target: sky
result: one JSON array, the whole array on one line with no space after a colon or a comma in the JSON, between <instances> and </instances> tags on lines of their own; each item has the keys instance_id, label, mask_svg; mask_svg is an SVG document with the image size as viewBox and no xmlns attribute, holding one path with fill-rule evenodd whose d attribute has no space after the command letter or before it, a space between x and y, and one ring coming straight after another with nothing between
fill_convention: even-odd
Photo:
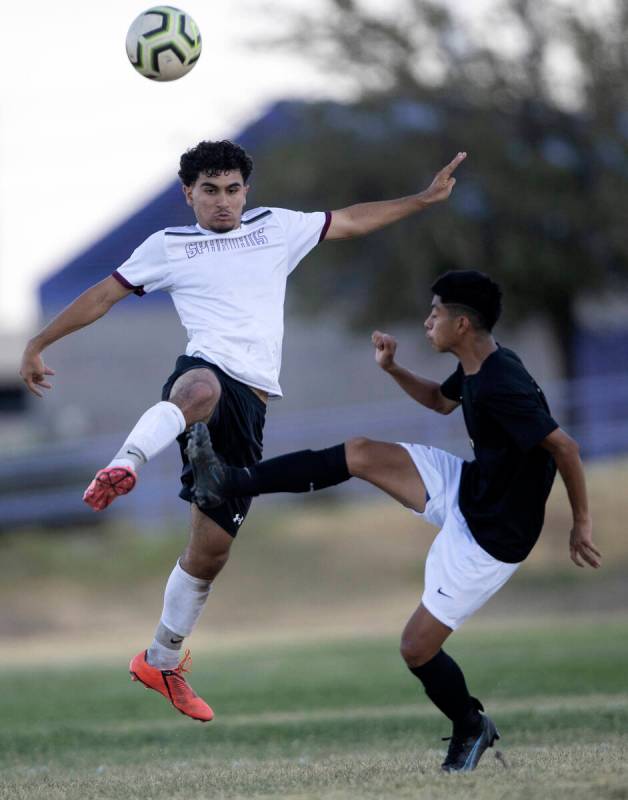
<instances>
[{"instance_id":1,"label":"sky","mask_svg":"<svg viewBox=\"0 0 628 800\"><path fill-rule=\"evenodd\" d=\"M124 46L128 26L150 3L131 0L110 0L105 4L68 0L46 3L25 0L3 8L3 28L17 33L4 39L0 60L0 333L30 334L37 324L36 288L41 280L129 214L177 176L179 154L202 139L234 136L245 124L259 116L273 100L289 97L333 97L328 79L303 62L278 54L274 48L256 50L246 44L282 27L282 15L269 16L258 2L235 0L220 3L203 0L186 0L181 6L196 20L203 38L203 52L197 66L181 80L159 84L141 77L129 64ZM290 6L306 5L304 0L291 0ZM324 0L307 0L310 9Z\"/></svg>"},{"instance_id":2,"label":"sky","mask_svg":"<svg viewBox=\"0 0 628 800\"><path fill-rule=\"evenodd\" d=\"M325 14L327 0L184 0L183 8L195 18L203 36L203 52L197 66L181 80L157 84L138 75L127 60L125 45L126 32L133 19L148 7L146 0L114 0L97 5L81 0L58 0L54 3L25 0L3 7L2 26L16 34L4 37L0 58L0 334L28 335L38 326L36 289L40 281L133 212L176 176L180 153L203 138L233 137L248 123L258 117L274 100L299 97L348 99L347 85L318 71L305 60L283 54L273 47L250 47L251 40L262 43L285 26L284 7ZM491 29L480 17L498 0L448 0L472 24ZM603 6L609 0L561 0L566 6ZM392 7L379 0L362 0L362 4L381 12Z\"/></svg>"}]
</instances>

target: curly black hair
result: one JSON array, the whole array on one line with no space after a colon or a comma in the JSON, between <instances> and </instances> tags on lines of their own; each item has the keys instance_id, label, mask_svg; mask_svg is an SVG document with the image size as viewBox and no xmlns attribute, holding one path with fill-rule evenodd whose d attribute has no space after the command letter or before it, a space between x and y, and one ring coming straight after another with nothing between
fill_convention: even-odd
<instances>
[{"instance_id":1,"label":"curly black hair","mask_svg":"<svg viewBox=\"0 0 628 800\"><path fill-rule=\"evenodd\" d=\"M240 170L245 184L247 183L253 168L253 162L243 148L228 140L214 142L210 141L203 141L183 154L180 159L179 177L185 186L191 186L201 173L212 177L228 171Z\"/></svg>"}]
</instances>

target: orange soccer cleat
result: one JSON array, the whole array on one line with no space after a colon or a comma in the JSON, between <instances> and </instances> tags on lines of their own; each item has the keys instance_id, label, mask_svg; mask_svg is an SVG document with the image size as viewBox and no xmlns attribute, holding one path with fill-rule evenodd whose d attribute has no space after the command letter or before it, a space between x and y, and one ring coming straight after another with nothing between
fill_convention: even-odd
<instances>
[{"instance_id":1,"label":"orange soccer cleat","mask_svg":"<svg viewBox=\"0 0 628 800\"><path fill-rule=\"evenodd\" d=\"M84 493L83 500L95 511L101 511L108 507L115 498L126 494L134 488L138 477L135 472L129 468L119 467L108 467L98 471L96 475Z\"/></svg>"},{"instance_id":2,"label":"orange soccer cleat","mask_svg":"<svg viewBox=\"0 0 628 800\"><path fill-rule=\"evenodd\" d=\"M147 651L142 651L131 660L129 668L132 680L142 682L145 687L155 690L171 701L173 706L183 714L203 722L211 721L214 716L213 710L205 701L196 694L181 674L187 672L186 665L191 662L190 650L186 650L185 655L175 670L161 670L148 664L146 659Z\"/></svg>"}]
</instances>

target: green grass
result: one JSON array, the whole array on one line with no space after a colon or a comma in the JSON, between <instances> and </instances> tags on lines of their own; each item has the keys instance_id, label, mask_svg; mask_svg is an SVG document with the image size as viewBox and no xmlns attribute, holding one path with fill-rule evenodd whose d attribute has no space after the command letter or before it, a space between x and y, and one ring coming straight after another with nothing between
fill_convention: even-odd
<instances>
[{"instance_id":1,"label":"green grass","mask_svg":"<svg viewBox=\"0 0 628 800\"><path fill-rule=\"evenodd\" d=\"M184 527L141 538L119 523L74 532L20 531L0 536L0 602L7 613L0 615L0 800L183 800L280 798L284 800L554 800L628 800L628 622L619 622L626 607L625 580L628 546L624 531L628 502L621 470L613 466L590 473L597 541L606 556L602 571L578 570L567 561L568 506L559 486L549 506L547 527L530 561L480 614L453 637L447 648L462 664L472 692L481 698L501 729L500 760L489 750L475 774L445 777L439 773L448 727L400 661L397 637L374 638L401 627L421 595L422 562L434 532L389 500L328 505L307 502L282 509L260 508L238 537L230 564L217 582L201 625L192 640L194 663L191 684L214 706L217 720L205 726L180 716L165 700L128 680L126 642L137 639L138 650L158 620L165 580L187 537ZM99 652L109 653L107 663L96 662ZM50 666L36 653L49 655Z\"/></svg>"},{"instance_id":2,"label":"green grass","mask_svg":"<svg viewBox=\"0 0 628 800\"><path fill-rule=\"evenodd\" d=\"M431 707L398 657L395 638L240 647L195 655L192 685L215 706L216 721L204 726L177 714L162 698L127 680L125 658L107 665L1 670L0 704L0 798L89 800L93 798L148 799L253 798L468 798L628 798L628 690L626 672L628 657L628 623L566 624L515 630L471 628L456 635L448 649L462 664L473 693L482 698L503 733L500 761L489 751L476 772L468 776L442 776L437 769L445 746L438 738L449 733L447 724Z\"/></svg>"}]
</instances>

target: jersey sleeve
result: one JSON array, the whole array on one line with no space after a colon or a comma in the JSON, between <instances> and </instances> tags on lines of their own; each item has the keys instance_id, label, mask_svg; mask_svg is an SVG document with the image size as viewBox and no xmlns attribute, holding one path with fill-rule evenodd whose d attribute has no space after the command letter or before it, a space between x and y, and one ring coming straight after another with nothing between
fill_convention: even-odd
<instances>
[{"instance_id":1,"label":"jersey sleeve","mask_svg":"<svg viewBox=\"0 0 628 800\"><path fill-rule=\"evenodd\" d=\"M462 391L462 369L460 364L454 373L453 373L441 384L440 389L441 393L447 398L456 402L460 402Z\"/></svg>"},{"instance_id":2,"label":"jersey sleeve","mask_svg":"<svg viewBox=\"0 0 628 800\"><path fill-rule=\"evenodd\" d=\"M522 451L526 452L534 448L554 430L560 427L545 408L533 385L529 391L507 391L503 390L492 393L483 399L482 405L490 416L506 433Z\"/></svg>"},{"instance_id":3,"label":"jersey sleeve","mask_svg":"<svg viewBox=\"0 0 628 800\"><path fill-rule=\"evenodd\" d=\"M128 289L132 289L139 296L161 289L168 289L170 285L170 273L168 261L165 251L164 236L163 230L148 237L143 243L139 245L125 262L113 272L113 277Z\"/></svg>"},{"instance_id":4,"label":"jersey sleeve","mask_svg":"<svg viewBox=\"0 0 628 800\"><path fill-rule=\"evenodd\" d=\"M331 212L297 212L284 209L272 208L284 232L288 254L288 274L292 272L303 258L319 243L324 239L331 222Z\"/></svg>"}]
</instances>

